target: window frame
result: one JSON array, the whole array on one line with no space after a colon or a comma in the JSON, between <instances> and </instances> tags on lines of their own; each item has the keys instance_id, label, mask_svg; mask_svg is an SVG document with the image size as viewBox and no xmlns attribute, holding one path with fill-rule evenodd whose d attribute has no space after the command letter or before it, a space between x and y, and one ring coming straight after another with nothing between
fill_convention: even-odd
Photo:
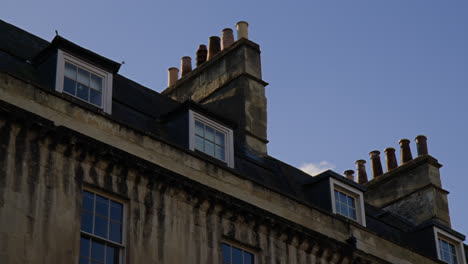
<instances>
[{"instance_id":1,"label":"window frame","mask_svg":"<svg viewBox=\"0 0 468 264\"><path fill-rule=\"evenodd\" d=\"M127 234L126 220L127 212L127 205L125 200L117 198L115 196L90 188L86 187L82 189L81 195L80 220L80 233L79 237L81 241L82 236L83 237L109 245L119 249L119 264L125 264L125 250L127 247L126 242L127 238L126 234ZM81 229L81 213L83 209L83 203L82 205L83 197L83 192L87 191L96 195L109 199L109 201L113 201L122 204L122 227L121 242L120 244L107 238L103 238L97 235L83 231ZM78 262L80 257L80 245L78 251ZM95 213L93 211L93 219Z\"/></svg>"},{"instance_id":2,"label":"window frame","mask_svg":"<svg viewBox=\"0 0 468 264\"><path fill-rule=\"evenodd\" d=\"M437 254L437 258L441 261L445 262L445 261L441 259L439 243L439 239L451 244L455 247L456 253L457 263L460 264L466 264L465 252L464 251L463 241L460 239L439 228L435 227L434 228L434 233L436 248Z\"/></svg>"},{"instance_id":3,"label":"window frame","mask_svg":"<svg viewBox=\"0 0 468 264\"><path fill-rule=\"evenodd\" d=\"M222 160L201 151L200 152L205 154L227 164L228 167L234 168L234 149L233 130L200 114L192 110L189 110L189 149L195 152L195 121L199 121L205 125L209 126L222 133L225 135L225 160Z\"/></svg>"},{"instance_id":4,"label":"window frame","mask_svg":"<svg viewBox=\"0 0 468 264\"><path fill-rule=\"evenodd\" d=\"M358 223L366 227L365 210L364 203L363 192L353 187L339 181L333 178L330 178L330 192L332 204L332 210L334 214L340 215L350 220ZM337 210L335 204L335 196L334 194L335 190L343 193L355 199L356 219L351 218L341 214Z\"/></svg>"},{"instance_id":5,"label":"window frame","mask_svg":"<svg viewBox=\"0 0 468 264\"><path fill-rule=\"evenodd\" d=\"M245 246L243 246L237 243L234 243L230 241L222 240L220 244L220 262L218 263L223 263L223 255L222 248L223 244L230 245L228 246L234 247L244 252L246 252L252 255L253 257L253 263L251 264L256 264L257 262L257 252ZM231 260L232 258L232 250L231 252Z\"/></svg>"},{"instance_id":6,"label":"window frame","mask_svg":"<svg viewBox=\"0 0 468 264\"><path fill-rule=\"evenodd\" d=\"M60 93L64 93L63 89L64 85L65 62L68 62L78 67L90 72L103 78L102 95L102 105L98 106L88 101L82 99L76 96L65 93L68 95L81 101L85 102L90 105L102 109L105 113L111 114L112 110L112 92L113 74L99 68L91 64L77 58L59 49L57 53L57 64L56 73L55 90Z\"/></svg>"}]
</instances>

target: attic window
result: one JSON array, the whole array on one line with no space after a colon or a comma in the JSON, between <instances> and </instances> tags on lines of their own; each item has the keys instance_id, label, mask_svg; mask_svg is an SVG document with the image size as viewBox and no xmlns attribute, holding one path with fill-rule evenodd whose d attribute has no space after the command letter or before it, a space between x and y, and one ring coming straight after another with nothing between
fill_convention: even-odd
<instances>
[{"instance_id":1,"label":"attic window","mask_svg":"<svg viewBox=\"0 0 468 264\"><path fill-rule=\"evenodd\" d=\"M464 250L462 241L454 236L438 228L434 227L434 231L436 240L436 246L438 258L443 261L450 264L466 264Z\"/></svg>"},{"instance_id":2,"label":"attic window","mask_svg":"<svg viewBox=\"0 0 468 264\"><path fill-rule=\"evenodd\" d=\"M330 177L330 186L332 202L332 207L333 213L338 214L357 222L364 226L366 226L364 207L364 202L363 195L362 191L355 188Z\"/></svg>"},{"instance_id":3,"label":"attic window","mask_svg":"<svg viewBox=\"0 0 468 264\"><path fill-rule=\"evenodd\" d=\"M57 61L56 91L70 95L102 109L107 113L111 114L112 82L112 74L100 69L95 66L88 63L59 50Z\"/></svg>"},{"instance_id":4,"label":"attic window","mask_svg":"<svg viewBox=\"0 0 468 264\"><path fill-rule=\"evenodd\" d=\"M198 151L213 157L225 163L230 167L234 167L233 150L233 131L230 129L195 112L191 110L189 112L189 146L191 150Z\"/></svg>"}]
</instances>

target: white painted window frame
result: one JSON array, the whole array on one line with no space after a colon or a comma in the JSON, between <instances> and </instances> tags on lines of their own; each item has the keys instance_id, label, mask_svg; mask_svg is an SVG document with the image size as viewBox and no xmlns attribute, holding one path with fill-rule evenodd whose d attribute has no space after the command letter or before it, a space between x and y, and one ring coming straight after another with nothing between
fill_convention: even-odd
<instances>
[{"instance_id":1,"label":"white painted window frame","mask_svg":"<svg viewBox=\"0 0 468 264\"><path fill-rule=\"evenodd\" d=\"M225 135L225 160L222 162L226 162L229 167L234 168L234 149L233 130L222 125L214 121L209 119L202 115L192 110L189 110L189 146L190 150L195 151L195 121L198 121L212 127ZM217 157L212 157L215 158Z\"/></svg>"},{"instance_id":2,"label":"white painted window frame","mask_svg":"<svg viewBox=\"0 0 468 264\"><path fill-rule=\"evenodd\" d=\"M96 107L102 108L105 113L111 114L112 108L112 90L113 74L103 70L97 67L75 57L62 51L63 50L58 50L57 59L56 77L55 88L56 91L62 93L64 84L64 76L65 62L68 62L86 70L103 78L102 105L101 107L94 105L87 101L81 99L72 95L71 96L89 104Z\"/></svg>"},{"instance_id":3,"label":"white painted window frame","mask_svg":"<svg viewBox=\"0 0 468 264\"><path fill-rule=\"evenodd\" d=\"M108 240L87 232L82 231L80 226L80 239L82 234L84 234L91 238L97 238L97 240L101 240L112 245L120 247L121 254L119 254L119 264L125 264L125 259L126 259L125 255L127 246L126 244L127 236L126 237L127 229L126 223L127 215L127 205L125 200L121 199L115 197L105 193L88 187L84 187L82 191L87 191L106 198L119 203L122 204L122 241L120 244L113 241ZM81 207L80 209L80 215L81 213ZM81 226L81 221L80 224Z\"/></svg>"},{"instance_id":4,"label":"white painted window frame","mask_svg":"<svg viewBox=\"0 0 468 264\"><path fill-rule=\"evenodd\" d=\"M234 243L230 241L224 239L222 240L221 241L221 245L224 244L222 243L230 245L232 247L233 247L237 248L245 252L249 253L253 255L253 262L254 264L258 263L257 254L255 251L237 243ZM221 258L220 263L222 263L222 251L220 255Z\"/></svg>"},{"instance_id":5,"label":"white painted window frame","mask_svg":"<svg viewBox=\"0 0 468 264\"><path fill-rule=\"evenodd\" d=\"M364 203L364 199L363 192L353 187L339 181L331 177L330 178L330 191L332 203L332 207L333 213L338 214L335 204L335 198L334 191L336 190L352 197L355 199L356 211L357 220L352 219L348 217L344 216L349 219L357 222L365 227L366 225L365 210Z\"/></svg>"},{"instance_id":6,"label":"white painted window frame","mask_svg":"<svg viewBox=\"0 0 468 264\"><path fill-rule=\"evenodd\" d=\"M441 260L439 244L438 240L440 239L445 241L455 246L456 252L457 262L460 264L467 264L466 261L464 249L463 242L462 240L437 227L434 227L434 234L438 259Z\"/></svg>"}]
</instances>

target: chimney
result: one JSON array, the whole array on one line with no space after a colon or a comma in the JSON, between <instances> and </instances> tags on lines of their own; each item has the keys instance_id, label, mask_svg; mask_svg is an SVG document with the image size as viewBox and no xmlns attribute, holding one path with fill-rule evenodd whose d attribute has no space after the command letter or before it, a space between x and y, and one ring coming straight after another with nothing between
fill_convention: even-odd
<instances>
[{"instance_id":1,"label":"chimney","mask_svg":"<svg viewBox=\"0 0 468 264\"><path fill-rule=\"evenodd\" d=\"M354 181L354 177L353 173L354 175L354 170L347 170L343 172L345 173L343 174L347 177L346 178L352 181Z\"/></svg>"},{"instance_id":2,"label":"chimney","mask_svg":"<svg viewBox=\"0 0 468 264\"><path fill-rule=\"evenodd\" d=\"M403 164L411 160L412 160L412 156L410 146L410 140L408 139L402 139L399 141L400 147L400 159L401 164Z\"/></svg>"},{"instance_id":3,"label":"chimney","mask_svg":"<svg viewBox=\"0 0 468 264\"><path fill-rule=\"evenodd\" d=\"M367 175L366 171L365 166L366 161L364 160L358 160L354 163L356 164L357 172L358 183L363 184L367 182L368 182Z\"/></svg>"},{"instance_id":4,"label":"chimney","mask_svg":"<svg viewBox=\"0 0 468 264\"><path fill-rule=\"evenodd\" d=\"M374 150L369 153L370 157L371 165L371 169L373 178L375 178L383 174L383 172L380 157L380 151Z\"/></svg>"},{"instance_id":5,"label":"chimney","mask_svg":"<svg viewBox=\"0 0 468 264\"><path fill-rule=\"evenodd\" d=\"M236 152L244 153L248 155L261 157L267 155L267 100L265 96L265 87L269 84L262 80L260 50L260 46L244 37L234 43L224 52L214 56L220 49L220 37L211 37L208 46L209 61L203 61L204 46L200 46L197 52L197 65L204 64L199 69L191 72L190 77L179 80L177 84L164 90L162 94L180 102L190 100L201 105L211 112L235 123L234 147ZM242 23L240 23L238 28L242 29Z\"/></svg>"},{"instance_id":6,"label":"chimney","mask_svg":"<svg viewBox=\"0 0 468 264\"><path fill-rule=\"evenodd\" d=\"M173 85L177 82L178 78L178 74L179 72L178 68L174 67L172 67L168 69L168 87L169 87Z\"/></svg>"},{"instance_id":7,"label":"chimney","mask_svg":"<svg viewBox=\"0 0 468 264\"><path fill-rule=\"evenodd\" d=\"M395 149L391 147L384 149L386 161L386 168L387 172L398 167L397 161L395 153Z\"/></svg>"},{"instance_id":8,"label":"chimney","mask_svg":"<svg viewBox=\"0 0 468 264\"><path fill-rule=\"evenodd\" d=\"M417 146L417 150L418 156L427 155L428 155L427 141L427 137L423 135L418 135L417 137L416 135L415 141Z\"/></svg>"},{"instance_id":9,"label":"chimney","mask_svg":"<svg viewBox=\"0 0 468 264\"><path fill-rule=\"evenodd\" d=\"M206 62L207 58L207 49L206 45L200 44L196 53L196 67L200 66L202 63Z\"/></svg>"},{"instance_id":10,"label":"chimney","mask_svg":"<svg viewBox=\"0 0 468 264\"><path fill-rule=\"evenodd\" d=\"M244 21L241 21L236 24L237 34L237 40L241 40L239 39L244 38L248 39L248 23Z\"/></svg>"},{"instance_id":11,"label":"chimney","mask_svg":"<svg viewBox=\"0 0 468 264\"><path fill-rule=\"evenodd\" d=\"M221 45L221 50L223 50L229 46L234 42L233 30L230 28L226 28L222 30Z\"/></svg>"},{"instance_id":12,"label":"chimney","mask_svg":"<svg viewBox=\"0 0 468 264\"><path fill-rule=\"evenodd\" d=\"M181 72L181 77L183 77L187 74L192 71L191 57L187 56L185 56L181 58L181 66L180 64Z\"/></svg>"},{"instance_id":13,"label":"chimney","mask_svg":"<svg viewBox=\"0 0 468 264\"><path fill-rule=\"evenodd\" d=\"M212 36L209 38L208 45L208 55L207 59L209 60L213 58L216 54L220 52L221 48L220 47L220 38L216 36Z\"/></svg>"}]
</instances>

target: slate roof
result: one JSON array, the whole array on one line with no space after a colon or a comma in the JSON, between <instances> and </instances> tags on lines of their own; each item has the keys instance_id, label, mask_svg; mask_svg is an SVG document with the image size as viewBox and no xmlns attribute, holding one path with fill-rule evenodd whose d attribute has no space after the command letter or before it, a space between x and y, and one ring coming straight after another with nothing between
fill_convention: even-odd
<instances>
[{"instance_id":1,"label":"slate roof","mask_svg":"<svg viewBox=\"0 0 468 264\"><path fill-rule=\"evenodd\" d=\"M182 104L137 83L119 74L115 74L113 81L113 94L112 119L138 130L150 133L164 140L171 140L164 135L164 122L160 122L167 114L180 108ZM296 168L269 156L261 158L241 155L243 153L236 153L234 172L240 176L251 180L268 188L285 195L302 203L318 208L315 203L321 201L308 201L304 193L304 185L313 183L323 177L333 177L364 191L364 187L354 182L351 182L340 175L330 171L326 172L314 179L309 175ZM37 67L30 62L35 57L53 44L5 22L0 19L0 70L54 92L54 87L48 87L39 77L39 72ZM366 204L366 217L368 224L367 228L380 235L400 244L407 244L406 233L415 228L409 222L391 213L380 210ZM177 146L181 142L170 142Z\"/></svg>"}]
</instances>

